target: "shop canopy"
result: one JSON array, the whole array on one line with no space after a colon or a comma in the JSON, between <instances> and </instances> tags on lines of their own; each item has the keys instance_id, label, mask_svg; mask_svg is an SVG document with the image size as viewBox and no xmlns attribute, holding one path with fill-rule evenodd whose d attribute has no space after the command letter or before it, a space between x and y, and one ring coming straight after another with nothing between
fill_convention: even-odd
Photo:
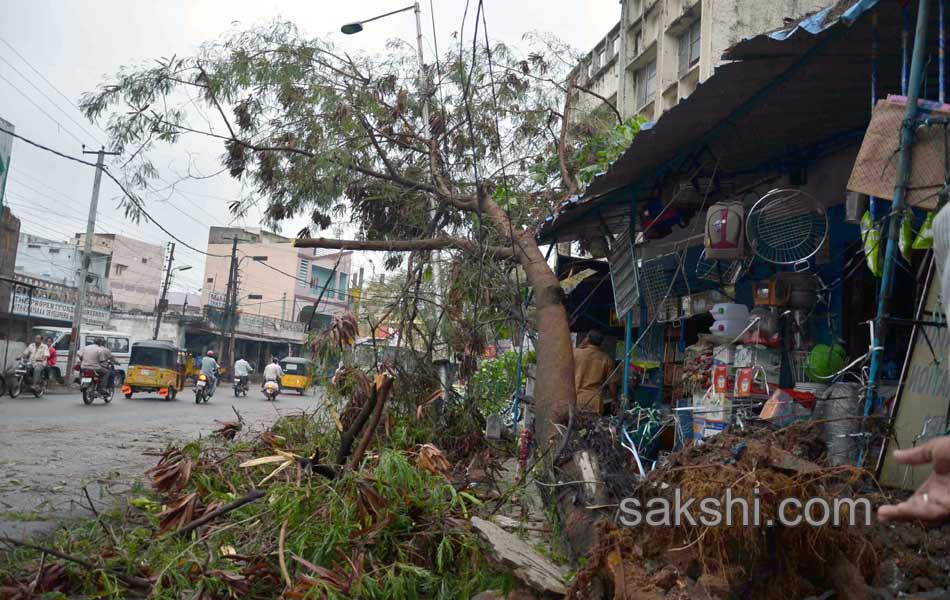
<instances>
[{"instance_id":1,"label":"shop canopy","mask_svg":"<svg viewBox=\"0 0 950 600\"><path fill-rule=\"evenodd\" d=\"M564 242L599 235L604 224L616 233L628 227L631 203L637 195L652 191L660 182L692 171L699 164L714 164L718 174L733 176L766 172L804 164L825 150L861 139L871 115L872 39L879 40L876 64L878 99L901 90L901 4L893 1L863 0L840 0L836 4L802 20L791 27L740 41L723 55L724 63L688 97L666 112L657 122L648 124L608 170L595 178L583 195L564 202L556 214L543 222L538 235L543 242ZM933 60L927 78L930 96L936 96L937 60ZM937 39L935 18L928 39Z\"/></svg>"}]
</instances>

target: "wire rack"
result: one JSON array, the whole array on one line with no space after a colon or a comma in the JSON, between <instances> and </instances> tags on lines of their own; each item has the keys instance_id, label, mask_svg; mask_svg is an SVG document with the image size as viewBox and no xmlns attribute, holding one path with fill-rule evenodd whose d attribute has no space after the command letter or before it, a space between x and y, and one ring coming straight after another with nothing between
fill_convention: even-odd
<instances>
[{"instance_id":1,"label":"wire rack","mask_svg":"<svg viewBox=\"0 0 950 600\"><path fill-rule=\"evenodd\" d=\"M827 237L828 221L824 206L815 198L804 191L793 189L775 189L765 194L753 207L746 220L746 236L750 246L757 257L773 264L784 265L798 265L804 263L818 252Z\"/></svg>"},{"instance_id":2,"label":"wire rack","mask_svg":"<svg viewBox=\"0 0 950 600\"><path fill-rule=\"evenodd\" d=\"M668 301L675 300L689 293L689 288L685 275L684 270L679 268L681 258L679 254L674 252L643 261L640 267L640 281L641 297L646 303L648 316L651 320L658 315L662 316L666 320L665 306Z\"/></svg>"},{"instance_id":3,"label":"wire rack","mask_svg":"<svg viewBox=\"0 0 950 600\"><path fill-rule=\"evenodd\" d=\"M709 281L723 286L734 285L746 272L748 261L744 259L730 260L718 260L706 259L705 249L697 261L696 268L696 275L698 279L705 281Z\"/></svg>"}]
</instances>

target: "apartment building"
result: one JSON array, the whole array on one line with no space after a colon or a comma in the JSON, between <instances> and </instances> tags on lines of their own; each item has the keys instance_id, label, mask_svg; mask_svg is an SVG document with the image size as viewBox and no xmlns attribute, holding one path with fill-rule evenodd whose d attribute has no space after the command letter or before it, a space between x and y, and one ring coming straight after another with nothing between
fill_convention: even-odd
<instances>
[{"instance_id":1,"label":"apartment building","mask_svg":"<svg viewBox=\"0 0 950 600\"><path fill-rule=\"evenodd\" d=\"M80 271L82 264L83 247L75 241L71 242L58 241L20 232L15 255L15 273L40 279L72 288L78 288ZM108 280L109 255L93 250L89 266L88 290L102 294L108 294L110 288Z\"/></svg>"},{"instance_id":2,"label":"apartment building","mask_svg":"<svg viewBox=\"0 0 950 600\"><path fill-rule=\"evenodd\" d=\"M652 122L694 91L698 85L710 77L720 63L723 52L741 39L785 26L789 20L795 20L830 5L832 0L622 0L620 20L582 61L577 68L577 84L609 99L625 119L639 115ZM579 116L589 114L604 104L601 100L590 94L579 92L577 102Z\"/></svg>"},{"instance_id":3,"label":"apartment building","mask_svg":"<svg viewBox=\"0 0 950 600\"><path fill-rule=\"evenodd\" d=\"M208 253L202 290L202 303L207 306L224 307L233 239L237 237L238 283L238 312L245 315L275 318L295 321L308 320L314 304L325 284L326 291L317 308L313 324L318 327L328 324L332 316L345 311L348 305L352 254L345 251L335 273L333 269L340 252L315 249L299 249L293 246L292 240L258 228L238 228L212 227L209 232Z\"/></svg>"},{"instance_id":4,"label":"apartment building","mask_svg":"<svg viewBox=\"0 0 950 600\"><path fill-rule=\"evenodd\" d=\"M160 294L165 258L165 247L116 234L97 233L93 235L92 252L107 256L107 271L114 309L122 311L136 311L150 312L155 309ZM75 240L81 248L84 244L85 234L75 234Z\"/></svg>"}]
</instances>

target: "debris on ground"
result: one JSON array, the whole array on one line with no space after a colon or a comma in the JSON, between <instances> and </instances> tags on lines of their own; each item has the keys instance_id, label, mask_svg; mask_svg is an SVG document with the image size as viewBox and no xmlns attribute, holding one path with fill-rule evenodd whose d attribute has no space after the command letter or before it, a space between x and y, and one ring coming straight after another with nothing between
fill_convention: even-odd
<instances>
[{"instance_id":1,"label":"debris on ground","mask_svg":"<svg viewBox=\"0 0 950 600\"><path fill-rule=\"evenodd\" d=\"M873 515L868 527L861 507L854 508L857 526L848 526L849 507L842 505L843 526L780 526L778 508L784 498L824 499L832 507L836 498L868 498L873 510L888 500L865 471L851 466L826 467L819 430L806 422L779 430L759 427L728 431L674 454L625 496L637 500L647 516L650 499L661 498L675 507L691 498L698 499L687 510L696 522L683 517L680 522L655 527L642 522L635 526L619 511L599 524L597 541L570 586L568 597L577 599L732 598L793 598L826 597L847 598L890 598L902 593L950 589L946 558L949 544L944 530L929 531L916 524L882 524ZM700 499L743 499L750 508L759 502L760 523L742 524L742 508L733 509L732 519L718 524L701 521Z\"/></svg>"},{"instance_id":2,"label":"debris on ground","mask_svg":"<svg viewBox=\"0 0 950 600\"><path fill-rule=\"evenodd\" d=\"M455 467L437 445L413 443L414 434L395 431L368 451L359 469L328 473L321 462L338 436L336 431L326 432L308 415L282 417L266 432L253 432L244 427L227 427L229 435L208 436L183 446L167 449L147 475L149 487L135 487L124 505L58 529L52 538L34 546L21 540L1 539L10 551L0 558L0 598L31 598L56 591L66 597L118 597L140 595L162 598L467 598L491 589L507 597L520 586L512 570L494 559L470 522L491 495L452 482Z\"/></svg>"}]
</instances>

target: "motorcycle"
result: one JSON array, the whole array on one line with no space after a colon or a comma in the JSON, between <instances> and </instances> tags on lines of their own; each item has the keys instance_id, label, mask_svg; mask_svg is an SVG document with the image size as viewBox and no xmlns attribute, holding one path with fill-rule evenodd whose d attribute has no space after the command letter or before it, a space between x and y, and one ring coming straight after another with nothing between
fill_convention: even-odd
<instances>
[{"instance_id":1,"label":"motorcycle","mask_svg":"<svg viewBox=\"0 0 950 600\"><path fill-rule=\"evenodd\" d=\"M278 383L274 381L266 381L263 389L266 399L269 401L276 401L277 395L279 394L280 388Z\"/></svg>"},{"instance_id":2,"label":"motorcycle","mask_svg":"<svg viewBox=\"0 0 950 600\"><path fill-rule=\"evenodd\" d=\"M209 392L211 383L207 375L203 374L199 374L195 382L194 393L195 391L195 400L196 404L207 403L212 394Z\"/></svg>"},{"instance_id":3,"label":"motorcycle","mask_svg":"<svg viewBox=\"0 0 950 600\"><path fill-rule=\"evenodd\" d=\"M245 376L237 376L234 381L234 396L236 397L245 396L246 398L249 389L248 382L248 378Z\"/></svg>"},{"instance_id":4,"label":"motorcycle","mask_svg":"<svg viewBox=\"0 0 950 600\"><path fill-rule=\"evenodd\" d=\"M113 365L107 365L106 382L102 382L99 372L93 369L83 369L78 364L75 368L80 374L79 380L83 403L87 405L92 404L96 398L102 399L106 404L110 403L113 398L115 389L112 373Z\"/></svg>"},{"instance_id":5,"label":"motorcycle","mask_svg":"<svg viewBox=\"0 0 950 600\"><path fill-rule=\"evenodd\" d=\"M45 373L40 383L34 386L33 381L33 369L31 364L25 360L21 360L13 371L13 375L9 384L9 394L11 398L15 398L19 396L25 387L28 387L36 398L42 397L45 393L47 388L48 382Z\"/></svg>"}]
</instances>

